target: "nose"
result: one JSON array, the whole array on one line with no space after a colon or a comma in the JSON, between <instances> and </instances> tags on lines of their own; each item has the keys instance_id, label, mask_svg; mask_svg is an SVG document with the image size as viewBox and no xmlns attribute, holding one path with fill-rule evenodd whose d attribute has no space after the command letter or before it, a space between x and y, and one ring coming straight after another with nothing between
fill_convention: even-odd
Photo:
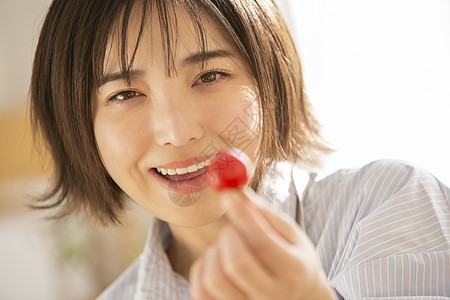
<instances>
[{"instance_id":1,"label":"nose","mask_svg":"<svg viewBox=\"0 0 450 300\"><path fill-rule=\"evenodd\" d=\"M177 97L177 99L167 99L160 104L161 107L157 110L159 115L155 118L158 122L155 122L156 129L155 133L156 139L156 143L161 146L173 146L180 147L185 146L198 140L203 136L203 129L200 123L198 111L184 99Z\"/></svg>"}]
</instances>

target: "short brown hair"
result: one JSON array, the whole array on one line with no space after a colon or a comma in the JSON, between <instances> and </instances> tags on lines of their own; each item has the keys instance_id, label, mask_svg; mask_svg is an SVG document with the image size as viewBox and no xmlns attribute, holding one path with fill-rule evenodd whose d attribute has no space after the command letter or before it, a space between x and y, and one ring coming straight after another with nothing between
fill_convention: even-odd
<instances>
[{"instance_id":1,"label":"short brown hair","mask_svg":"<svg viewBox=\"0 0 450 300\"><path fill-rule=\"evenodd\" d=\"M167 53L166 63L169 74L174 67L173 37L176 32L176 16L175 7L181 6L186 9L197 31L201 48L205 52L204 15L212 18L229 36L242 56L248 63L256 81L261 101L262 125L261 145L256 164L256 173L252 186L257 189L268 165L275 161L288 159L293 161L314 162L314 154L328 150L319 135L317 123L311 111L311 106L305 94L300 61L293 41L279 10L273 0L141 0L136 3L132 0L55 0L50 6L42 28L34 59L30 90L32 123L37 135L43 138L53 158L55 182L52 189L40 201L39 208L59 208L57 218L81 209L104 223L119 223L119 212L125 209L123 193L110 176L103 165L97 148L93 128L93 95L102 80L105 54L110 37L115 28L121 28L121 41L127 41L126 32L131 11L134 5L142 5L141 35L146 16L155 10L159 17L163 44ZM126 79L135 55L126 53L125 42L121 43L121 69Z\"/></svg>"}]
</instances>

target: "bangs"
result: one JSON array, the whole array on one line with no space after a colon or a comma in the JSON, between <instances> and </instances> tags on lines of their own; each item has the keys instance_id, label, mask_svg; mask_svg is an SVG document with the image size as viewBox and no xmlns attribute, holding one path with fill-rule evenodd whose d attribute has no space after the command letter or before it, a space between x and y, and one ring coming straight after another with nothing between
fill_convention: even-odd
<instances>
[{"instance_id":1,"label":"bangs","mask_svg":"<svg viewBox=\"0 0 450 300\"><path fill-rule=\"evenodd\" d=\"M206 62L207 39L203 23L205 18L204 8L195 1L189 0L162 0L154 1L144 0L138 1L130 0L123 4L122 8L116 9L116 14L105 17L111 20L117 20L108 24L107 34L99 38L103 42L98 44L97 52L100 55L94 57L93 65L94 69L94 78L97 88L104 82L105 66L105 61L109 60L113 46L117 49L120 71L127 84L130 84L130 71L132 70L135 57L144 33L149 30L148 26L159 25L161 44L164 54L164 63L166 67L166 73L170 77L177 73L175 62L178 37L179 37L177 12L181 9L187 12L194 29L193 33L199 45L199 52L204 55L202 66L203 68ZM135 26L136 23L139 29L137 37L132 41L128 35L129 26ZM138 18L138 21L133 19Z\"/></svg>"},{"instance_id":2,"label":"bangs","mask_svg":"<svg viewBox=\"0 0 450 300\"><path fill-rule=\"evenodd\" d=\"M99 1L53 0L43 24L35 54L30 85L30 115L35 137L42 138L54 161L54 184L48 193L39 198L35 208L60 208L57 218L67 215L78 210L88 213L104 223L119 223L119 213L126 208L122 190L115 183L105 168L99 153L94 132L94 106L93 94L105 79L105 66L113 52L122 76L129 85L134 60L141 41L151 26L158 26L164 55L163 62L168 76L176 75L175 61L180 25L176 17L185 12L193 27L192 33L198 42L198 52L203 55L203 69L207 61L207 22L212 21L248 65L258 89L261 113L261 147L255 163L255 176L251 185L255 190L261 181L267 168L272 161L288 159L299 162L314 163L318 154L330 152L319 133L319 126L305 93L300 60L292 38L274 0L105 0ZM136 35L131 36L131 25L135 29Z\"/></svg>"}]
</instances>

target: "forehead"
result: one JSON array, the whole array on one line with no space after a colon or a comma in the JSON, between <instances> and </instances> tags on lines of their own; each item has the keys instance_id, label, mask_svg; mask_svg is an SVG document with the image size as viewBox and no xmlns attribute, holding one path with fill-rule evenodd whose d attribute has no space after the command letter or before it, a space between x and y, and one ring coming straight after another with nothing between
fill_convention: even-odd
<instances>
[{"instance_id":1,"label":"forehead","mask_svg":"<svg viewBox=\"0 0 450 300\"><path fill-rule=\"evenodd\" d=\"M166 67L169 74L176 69L177 61L180 57L195 53L204 53L212 49L217 50L223 49L236 54L235 48L229 34L221 27L203 12L195 15L181 6L168 6L169 10L158 7L145 7L135 5L129 15L128 22L117 22L109 39L104 62L104 72L131 69L134 64L140 62L145 56L146 63L157 63Z\"/></svg>"}]
</instances>

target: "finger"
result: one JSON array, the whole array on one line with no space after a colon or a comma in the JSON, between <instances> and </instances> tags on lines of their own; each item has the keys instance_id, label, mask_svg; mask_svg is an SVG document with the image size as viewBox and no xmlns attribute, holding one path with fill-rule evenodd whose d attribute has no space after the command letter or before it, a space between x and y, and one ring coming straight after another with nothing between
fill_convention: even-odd
<instances>
[{"instance_id":1,"label":"finger","mask_svg":"<svg viewBox=\"0 0 450 300\"><path fill-rule=\"evenodd\" d=\"M203 262L203 257L195 262L194 262L194 263L191 267L189 274L189 279L190 285L189 289L190 293L192 299L197 300L215 300L212 296L208 294L206 290L203 287L201 283L202 283L204 263Z\"/></svg>"},{"instance_id":2,"label":"finger","mask_svg":"<svg viewBox=\"0 0 450 300\"><path fill-rule=\"evenodd\" d=\"M222 250L220 246L215 245L210 248L205 254L205 260L203 261L204 267L204 273L201 284L202 284L204 290L215 299L230 299L241 300L248 299L243 292L228 278L224 272L222 265L221 250Z\"/></svg>"},{"instance_id":3,"label":"finger","mask_svg":"<svg viewBox=\"0 0 450 300\"><path fill-rule=\"evenodd\" d=\"M251 204L245 195L234 193L224 195L224 203L228 206L227 215L230 222L233 226L242 236L249 246L267 269L274 273L282 267L288 267L291 260L292 253L288 252L292 250L292 244L290 243L274 229L257 208Z\"/></svg>"},{"instance_id":4,"label":"finger","mask_svg":"<svg viewBox=\"0 0 450 300\"><path fill-rule=\"evenodd\" d=\"M262 214L265 219L276 232L280 235L284 237L286 241L293 245L304 249L306 248L315 249L315 247L310 240L305 232L292 217L280 211L276 211L265 202L261 200L257 194L251 189L245 189L244 191L245 195L249 198L250 202L247 202L258 210Z\"/></svg>"},{"instance_id":5,"label":"finger","mask_svg":"<svg viewBox=\"0 0 450 300\"><path fill-rule=\"evenodd\" d=\"M244 193L250 201L244 202L249 205L253 205L259 211L274 230L280 235L286 239L289 243L294 244L298 244L300 241L301 229L295 221L288 215L282 212L275 211L273 207L271 207L266 203L262 201L259 197L253 190L249 189L245 189Z\"/></svg>"},{"instance_id":6,"label":"finger","mask_svg":"<svg viewBox=\"0 0 450 300\"><path fill-rule=\"evenodd\" d=\"M227 226L222 232L222 234L218 242L218 246L220 250L220 257L221 267L226 277L230 279L230 281L248 296L246 299L264 299L263 295L265 291L269 290L273 287L274 282L269 272L265 267L255 256L252 250L247 245L247 244L233 226Z\"/></svg>"},{"instance_id":7,"label":"finger","mask_svg":"<svg viewBox=\"0 0 450 300\"><path fill-rule=\"evenodd\" d=\"M250 188L247 188L242 191L236 189L232 190L227 193L230 197L235 199L239 198L238 203L244 205L249 205L255 208L260 211L260 212L272 228L274 230L281 236L285 238L289 243L296 244L298 241L299 227L295 221L288 215L282 212L276 211L267 203L261 200L259 196Z\"/></svg>"}]
</instances>

